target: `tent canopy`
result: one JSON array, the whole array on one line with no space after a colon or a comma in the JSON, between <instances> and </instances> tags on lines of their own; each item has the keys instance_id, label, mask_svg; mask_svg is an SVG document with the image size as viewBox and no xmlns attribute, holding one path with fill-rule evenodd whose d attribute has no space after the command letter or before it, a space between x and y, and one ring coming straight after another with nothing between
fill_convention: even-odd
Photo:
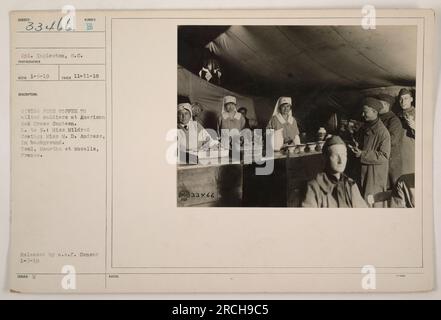
<instances>
[{"instance_id":1,"label":"tent canopy","mask_svg":"<svg viewBox=\"0 0 441 320\"><path fill-rule=\"evenodd\" d=\"M200 68L201 62L195 60L203 54L194 54L195 51L208 50L221 61L225 86L245 94L293 92L310 88L326 87L360 89L398 85L414 85L416 72L416 49L417 31L415 26L379 26L375 29L365 30L360 26L229 26L206 26L202 27L194 27L190 30L184 28L180 33L184 42L193 49L194 53L179 63L194 73L200 71L187 60L193 60ZM180 57L186 56L183 52Z\"/></svg>"},{"instance_id":2,"label":"tent canopy","mask_svg":"<svg viewBox=\"0 0 441 320\"><path fill-rule=\"evenodd\" d=\"M411 87L415 85L417 54L417 28L413 26L379 26L375 29L365 30L360 26L233 26L179 26L178 63L197 76L204 58L211 57L219 60L222 70L222 87L245 96L253 97L257 118L262 117L262 126L267 121L277 97L283 95L292 96L296 101L296 115L300 121L305 118L309 124L312 117L321 121L334 112L350 114L357 112L355 107L364 93L381 91L396 94L401 86ZM261 99L258 104L256 96Z\"/></svg>"}]
</instances>

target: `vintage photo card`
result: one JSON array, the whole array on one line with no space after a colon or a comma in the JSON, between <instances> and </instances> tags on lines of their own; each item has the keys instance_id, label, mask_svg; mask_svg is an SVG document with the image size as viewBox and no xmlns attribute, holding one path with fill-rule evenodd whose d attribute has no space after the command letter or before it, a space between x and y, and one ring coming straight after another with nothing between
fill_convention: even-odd
<instances>
[{"instance_id":1,"label":"vintage photo card","mask_svg":"<svg viewBox=\"0 0 441 320\"><path fill-rule=\"evenodd\" d=\"M205 292L228 293L272 292L403 292L432 290L434 281L433 254L432 155L435 76L433 66L434 11L428 10L377 10L370 6L357 10L80 11L69 5L61 11L11 11L11 214L10 289L15 292Z\"/></svg>"}]
</instances>

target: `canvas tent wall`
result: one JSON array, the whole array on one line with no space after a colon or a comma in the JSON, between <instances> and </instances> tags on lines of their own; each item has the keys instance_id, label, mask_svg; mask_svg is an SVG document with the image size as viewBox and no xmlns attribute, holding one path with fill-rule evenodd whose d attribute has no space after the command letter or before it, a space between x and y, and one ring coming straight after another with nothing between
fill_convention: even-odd
<instances>
[{"instance_id":1,"label":"canvas tent wall","mask_svg":"<svg viewBox=\"0 0 441 320\"><path fill-rule=\"evenodd\" d=\"M207 128L216 128L217 119L221 111L223 97L227 95L234 95L237 99L238 108L244 107L248 110L247 117L254 120L256 119L256 115L254 101L251 97L244 96L234 92L212 84L200 78L182 67L178 67L178 95L188 97L191 103L199 102L203 106L204 110L201 120Z\"/></svg>"}]
</instances>

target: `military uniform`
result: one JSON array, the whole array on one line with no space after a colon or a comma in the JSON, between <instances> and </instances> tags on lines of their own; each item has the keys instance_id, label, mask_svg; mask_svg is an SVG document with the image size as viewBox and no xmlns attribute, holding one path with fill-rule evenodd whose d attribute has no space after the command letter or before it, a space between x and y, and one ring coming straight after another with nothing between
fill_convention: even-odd
<instances>
[{"instance_id":1,"label":"military uniform","mask_svg":"<svg viewBox=\"0 0 441 320\"><path fill-rule=\"evenodd\" d=\"M402 125L400 120L393 112L389 111L389 112L379 115L381 120L390 134L391 148L389 162L388 182L388 186L393 187L398 179L402 174L402 158L401 149L403 137L403 130Z\"/></svg>"},{"instance_id":2,"label":"military uniform","mask_svg":"<svg viewBox=\"0 0 441 320\"><path fill-rule=\"evenodd\" d=\"M307 183L305 198L302 203L302 207L334 208L352 207L357 208L368 207L361 195L357 185L354 180L348 177L342 173L339 180L334 176L323 172L318 174L315 178Z\"/></svg>"},{"instance_id":3,"label":"military uniform","mask_svg":"<svg viewBox=\"0 0 441 320\"><path fill-rule=\"evenodd\" d=\"M378 118L372 122L364 124L366 125L360 130L360 149L362 150L360 158L361 174L361 192L364 198L367 199L368 195L373 195L377 193L385 191L387 188L387 184L389 165L389 161L391 146L391 139L388 131L380 119ZM386 204L376 204L376 206L383 206Z\"/></svg>"},{"instance_id":4,"label":"military uniform","mask_svg":"<svg viewBox=\"0 0 441 320\"><path fill-rule=\"evenodd\" d=\"M408 117L415 119L415 109L413 106L408 109L402 111L399 115L401 122L403 130L402 139L401 154L403 163L402 174L415 173L415 131L409 127L405 119Z\"/></svg>"}]
</instances>

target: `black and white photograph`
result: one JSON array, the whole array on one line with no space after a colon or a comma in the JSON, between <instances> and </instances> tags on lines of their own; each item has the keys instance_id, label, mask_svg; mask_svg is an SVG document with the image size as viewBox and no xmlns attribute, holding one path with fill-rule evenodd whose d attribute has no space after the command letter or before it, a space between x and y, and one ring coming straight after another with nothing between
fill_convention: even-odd
<instances>
[{"instance_id":1,"label":"black and white photograph","mask_svg":"<svg viewBox=\"0 0 441 320\"><path fill-rule=\"evenodd\" d=\"M177 207L291 207L314 208L415 208L415 154L416 116L417 33L417 26L379 25L374 28L364 28L360 25L179 25L178 30L177 137L178 141L177 190Z\"/></svg>"}]
</instances>

